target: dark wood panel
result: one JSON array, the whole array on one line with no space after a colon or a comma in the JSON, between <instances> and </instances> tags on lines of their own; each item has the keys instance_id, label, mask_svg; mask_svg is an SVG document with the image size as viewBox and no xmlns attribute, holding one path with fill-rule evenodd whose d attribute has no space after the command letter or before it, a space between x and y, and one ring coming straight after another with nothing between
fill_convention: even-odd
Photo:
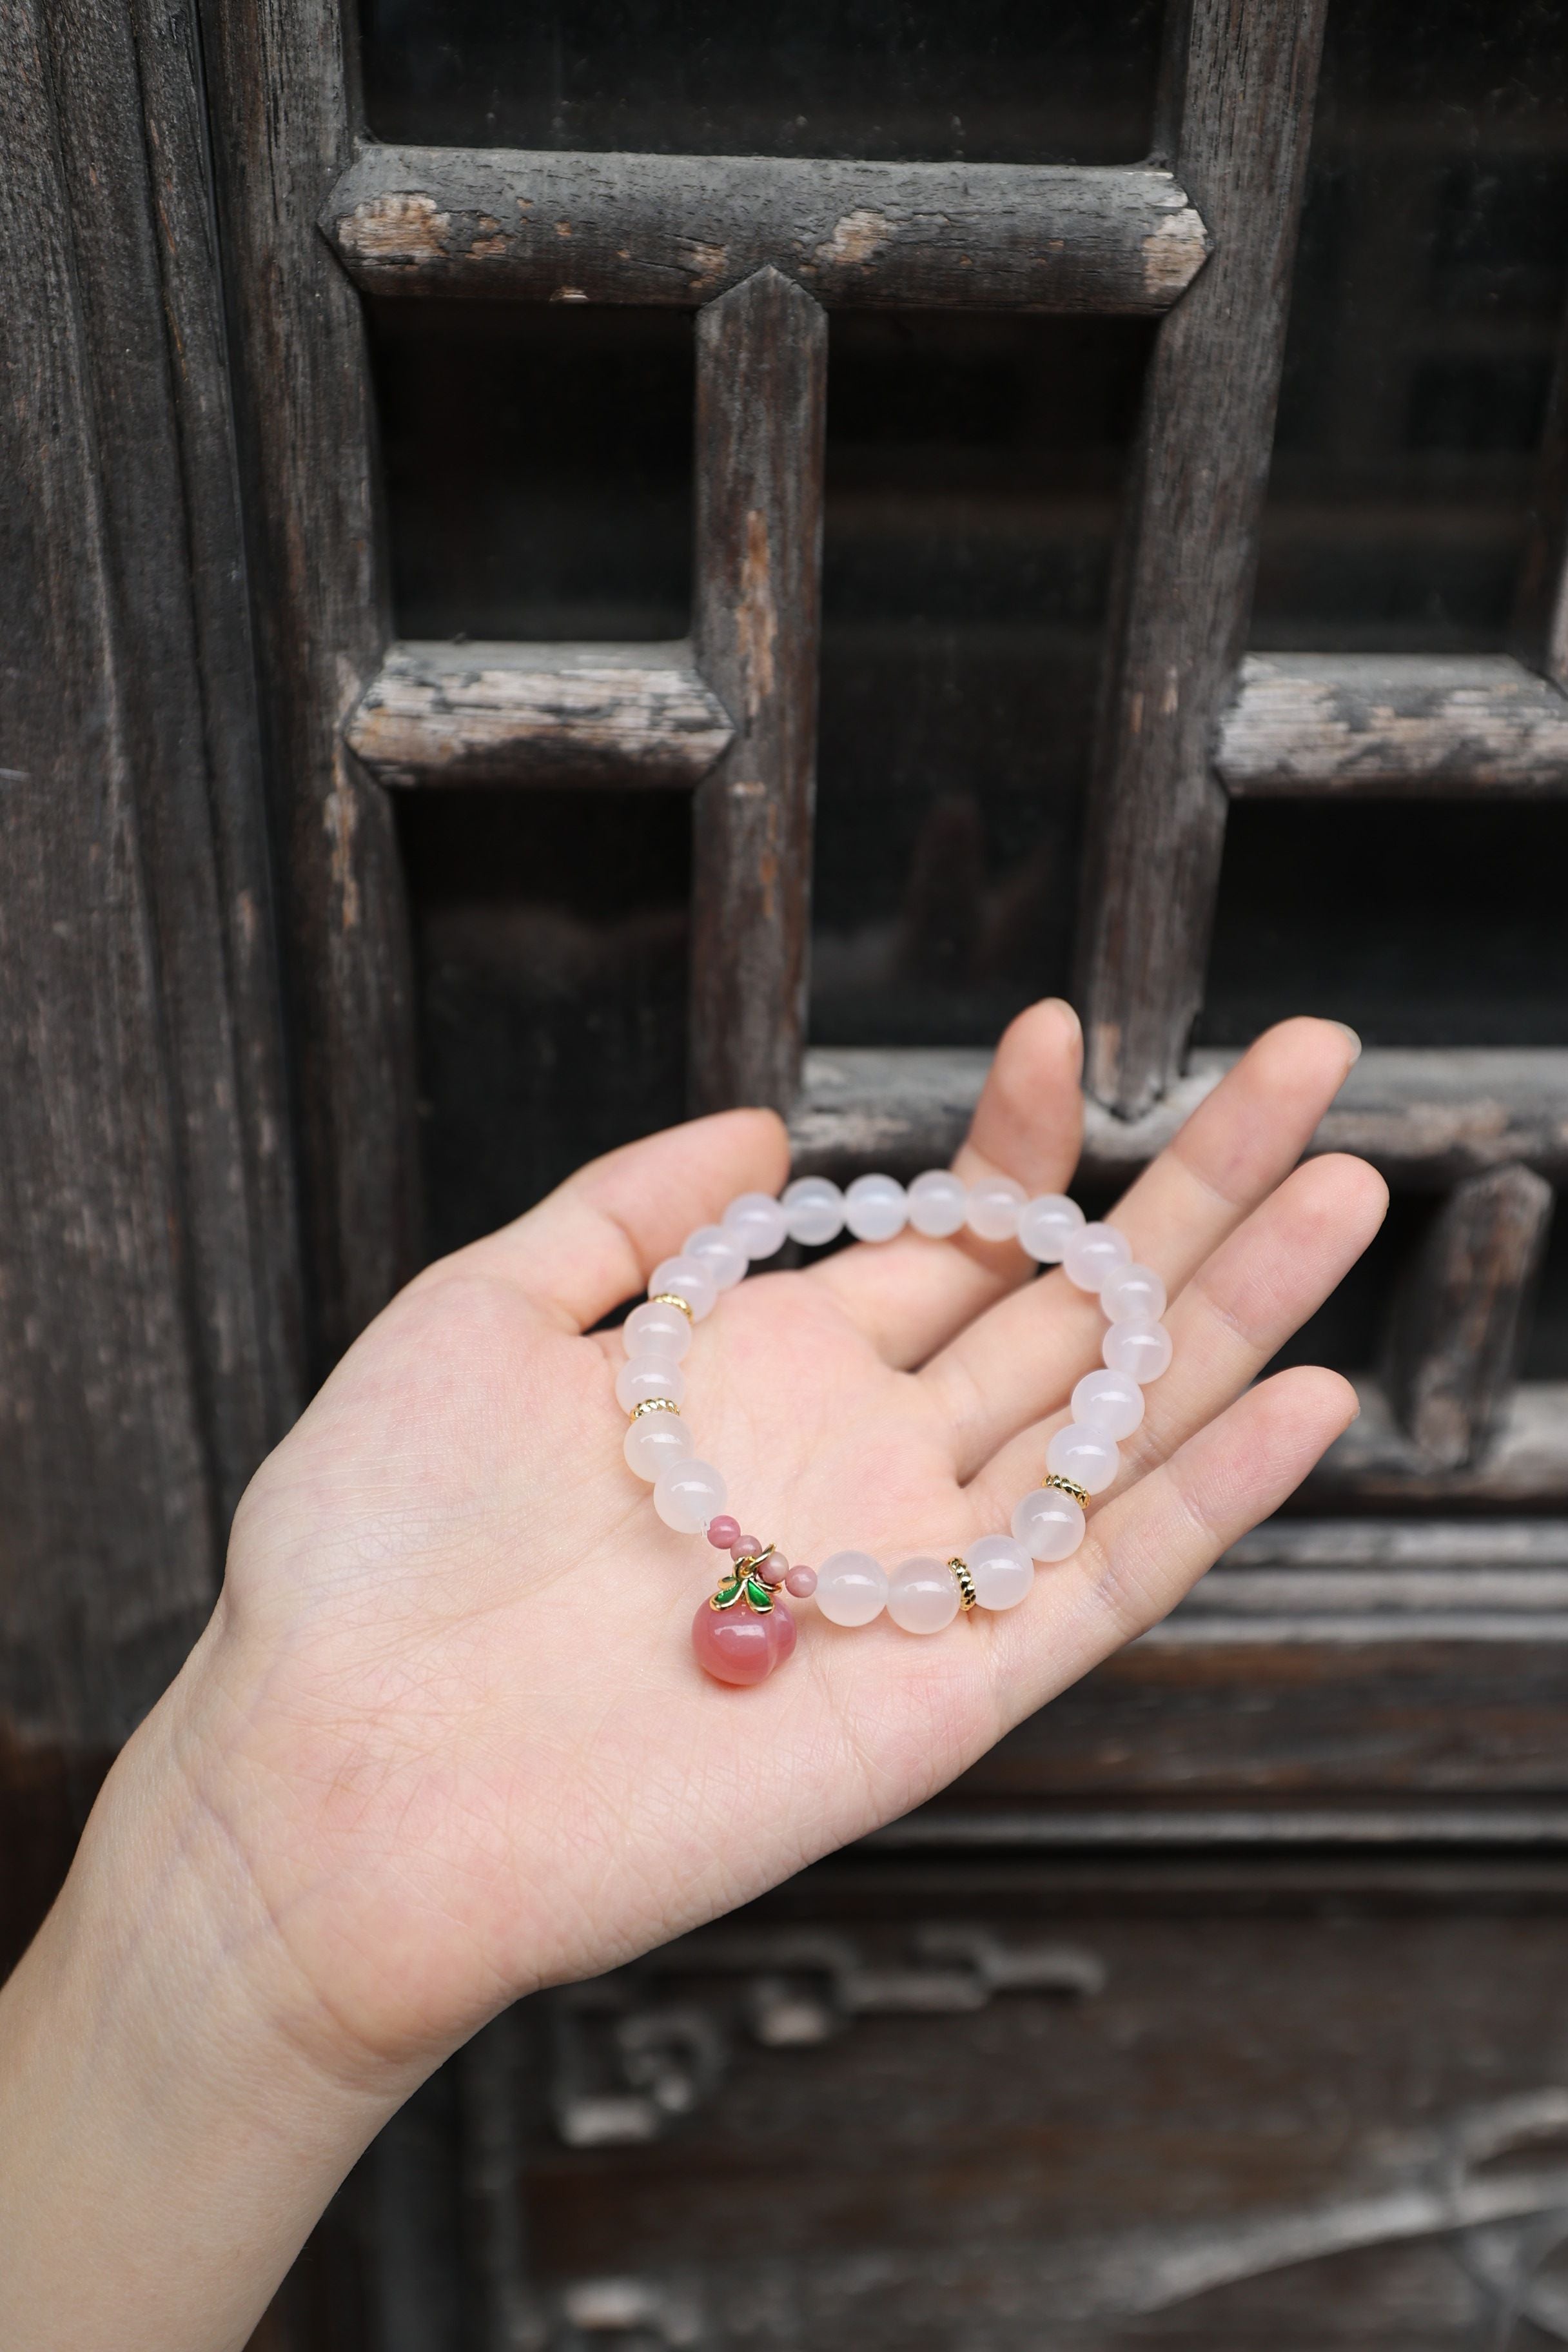
<instances>
[{"instance_id":1,"label":"dark wood panel","mask_svg":"<svg viewBox=\"0 0 1568 2352\"><path fill-rule=\"evenodd\" d=\"M1448 1466L1437 1462L1402 1429L1381 1382L1357 1377L1361 1414L1300 1491L1300 1507L1332 1510L1363 1506L1559 1509L1568 1507L1568 1382L1532 1381L1515 1387L1493 1426L1490 1442L1478 1461Z\"/></svg>"},{"instance_id":2,"label":"dark wood panel","mask_svg":"<svg viewBox=\"0 0 1568 2352\"><path fill-rule=\"evenodd\" d=\"M1087 1086L1123 1116L1143 1113L1176 1075L1201 996L1223 839L1224 795L1211 766L1217 727L1242 653L1250 606L1324 14L1324 0L1191 0L1187 43L1173 56L1182 98L1173 167L1193 194L1215 240L1215 256L1162 326L1147 383L1119 564L1086 850L1079 1002L1085 1007Z\"/></svg>"},{"instance_id":3,"label":"dark wood panel","mask_svg":"<svg viewBox=\"0 0 1568 2352\"><path fill-rule=\"evenodd\" d=\"M1510 656L1271 654L1248 656L1242 665L1237 694L1223 718L1216 758L1217 775L1232 795L1527 796L1568 793L1568 697Z\"/></svg>"},{"instance_id":4,"label":"dark wood panel","mask_svg":"<svg viewBox=\"0 0 1568 2352\"><path fill-rule=\"evenodd\" d=\"M770 263L797 279L826 305L1161 313L1202 268L1208 247L1204 223L1171 173L1156 169L884 163L370 146L342 175L321 213L322 230L358 284L381 294L461 293L544 300L702 305Z\"/></svg>"},{"instance_id":5,"label":"dark wood panel","mask_svg":"<svg viewBox=\"0 0 1568 2352\"><path fill-rule=\"evenodd\" d=\"M315 1367L329 1364L411 1270L418 1255L412 987L402 881L390 806L345 746L342 730L390 636L376 510L373 417L361 304L318 235L315 216L351 150L351 64L336 0L266 0L242 10L202 0L221 244L232 308L234 380L263 679L268 781L279 847Z\"/></svg>"},{"instance_id":6,"label":"dark wood panel","mask_svg":"<svg viewBox=\"0 0 1568 2352\"><path fill-rule=\"evenodd\" d=\"M745 1103L787 1108L796 1090L805 1021L817 685L827 335L826 311L798 285L769 266L705 308L698 324L695 649L700 671L734 722L735 738L694 796L689 1099L700 1112Z\"/></svg>"}]
</instances>

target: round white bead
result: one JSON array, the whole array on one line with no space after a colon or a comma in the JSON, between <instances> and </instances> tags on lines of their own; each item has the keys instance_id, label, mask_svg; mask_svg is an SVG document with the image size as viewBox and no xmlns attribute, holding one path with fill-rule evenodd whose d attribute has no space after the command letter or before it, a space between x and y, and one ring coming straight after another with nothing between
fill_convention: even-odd
<instances>
[{"instance_id":1,"label":"round white bead","mask_svg":"<svg viewBox=\"0 0 1568 2352\"><path fill-rule=\"evenodd\" d=\"M1019 1213L1016 1236L1026 1252L1040 1263L1059 1263L1068 1241L1084 1227L1083 1211L1066 1195L1043 1195L1028 1200Z\"/></svg>"},{"instance_id":2,"label":"round white bead","mask_svg":"<svg viewBox=\"0 0 1568 2352\"><path fill-rule=\"evenodd\" d=\"M852 1234L862 1242L883 1242L893 1238L903 1229L908 1218L908 1199L903 1186L889 1176L869 1173L855 1180L845 1193L845 1220Z\"/></svg>"},{"instance_id":3,"label":"round white bead","mask_svg":"<svg viewBox=\"0 0 1568 2352\"><path fill-rule=\"evenodd\" d=\"M1016 1237L1020 1213L1027 1200L1023 1187L1006 1177L982 1180L969 1188L966 1213L968 1226L978 1237L994 1243Z\"/></svg>"},{"instance_id":4,"label":"round white bead","mask_svg":"<svg viewBox=\"0 0 1568 2352\"><path fill-rule=\"evenodd\" d=\"M1164 1282L1154 1269L1140 1263L1131 1262L1113 1269L1100 1287L1101 1308L1111 1321L1156 1320L1163 1312L1168 1299Z\"/></svg>"},{"instance_id":5,"label":"round white bead","mask_svg":"<svg viewBox=\"0 0 1568 2352\"><path fill-rule=\"evenodd\" d=\"M805 1245L821 1245L837 1238L845 1227L844 1194L837 1184L822 1177L805 1177L794 1181L785 1188L780 1201L790 1239Z\"/></svg>"},{"instance_id":6,"label":"round white bead","mask_svg":"<svg viewBox=\"0 0 1568 2352\"><path fill-rule=\"evenodd\" d=\"M679 1406L684 1400L685 1377L679 1364L671 1360L645 1355L628 1359L616 1376L615 1393L622 1409L629 1412L639 1403L663 1398Z\"/></svg>"},{"instance_id":7,"label":"round white bead","mask_svg":"<svg viewBox=\"0 0 1568 2352\"><path fill-rule=\"evenodd\" d=\"M904 1631L920 1635L940 1632L952 1622L961 1608L960 1594L955 1576L943 1561L931 1557L915 1557L900 1562L890 1574L886 1605L889 1614Z\"/></svg>"},{"instance_id":8,"label":"round white bead","mask_svg":"<svg viewBox=\"0 0 1568 2352\"><path fill-rule=\"evenodd\" d=\"M1121 1463L1116 1443L1102 1430L1074 1422L1058 1430L1050 1440L1046 1458L1048 1472L1068 1478L1092 1495L1104 1491L1114 1481Z\"/></svg>"},{"instance_id":9,"label":"round white bead","mask_svg":"<svg viewBox=\"0 0 1568 2352\"><path fill-rule=\"evenodd\" d=\"M717 1288L705 1265L699 1259L680 1255L664 1259L655 1269L648 1282L649 1297L665 1292L685 1299L691 1309L693 1320L702 1320L716 1305Z\"/></svg>"},{"instance_id":10,"label":"round white bead","mask_svg":"<svg viewBox=\"0 0 1568 2352\"><path fill-rule=\"evenodd\" d=\"M1026 1597L1034 1583L1035 1566L1027 1547L1014 1537L992 1535L981 1538L965 1555L978 1605L992 1612L1013 1608Z\"/></svg>"},{"instance_id":11,"label":"round white bead","mask_svg":"<svg viewBox=\"0 0 1568 2352\"><path fill-rule=\"evenodd\" d=\"M1078 1549L1083 1539L1086 1525L1084 1513L1075 1499L1058 1489L1036 1488L1023 1496L1012 1512L1012 1533L1035 1561L1056 1562L1066 1559Z\"/></svg>"},{"instance_id":12,"label":"round white bead","mask_svg":"<svg viewBox=\"0 0 1568 2352\"><path fill-rule=\"evenodd\" d=\"M869 1623L886 1606L889 1581L880 1565L873 1557L854 1550L833 1554L818 1570L815 1598L818 1612L830 1622L844 1627L858 1627Z\"/></svg>"},{"instance_id":13,"label":"round white bead","mask_svg":"<svg viewBox=\"0 0 1568 2352\"><path fill-rule=\"evenodd\" d=\"M628 1358L658 1357L676 1361L684 1357L691 1342L691 1321L679 1307L646 1300L630 1311L622 1327L623 1344Z\"/></svg>"},{"instance_id":14,"label":"round white bead","mask_svg":"<svg viewBox=\"0 0 1568 2352\"><path fill-rule=\"evenodd\" d=\"M960 1231L964 1224L968 1202L968 1191L962 1180L948 1171L931 1171L919 1175L908 1188L909 1222L916 1232L929 1238L947 1238Z\"/></svg>"},{"instance_id":15,"label":"round white bead","mask_svg":"<svg viewBox=\"0 0 1568 2352\"><path fill-rule=\"evenodd\" d=\"M1070 1409L1075 1423L1096 1429L1117 1442L1131 1434L1142 1422L1146 1403L1140 1384L1129 1374L1110 1369L1091 1371L1079 1380L1071 1393Z\"/></svg>"},{"instance_id":16,"label":"round white bead","mask_svg":"<svg viewBox=\"0 0 1568 2352\"><path fill-rule=\"evenodd\" d=\"M749 1262L746 1251L735 1236L715 1223L698 1228L687 1238L680 1254L701 1264L717 1289L721 1292L738 1284L746 1273Z\"/></svg>"},{"instance_id":17,"label":"round white bead","mask_svg":"<svg viewBox=\"0 0 1568 2352\"><path fill-rule=\"evenodd\" d=\"M673 1412L649 1412L631 1421L625 1434L623 1449L627 1465L637 1475L651 1483L656 1481L668 1465L680 1462L691 1453L691 1440L683 1422Z\"/></svg>"},{"instance_id":18,"label":"round white bead","mask_svg":"<svg viewBox=\"0 0 1568 2352\"><path fill-rule=\"evenodd\" d=\"M739 1196L723 1211L722 1228L740 1243L752 1261L774 1255L786 1237L786 1224L784 1213L777 1201L761 1192L750 1192Z\"/></svg>"},{"instance_id":19,"label":"round white bead","mask_svg":"<svg viewBox=\"0 0 1568 2352\"><path fill-rule=\"evenodd\" d=\"M1118 1230L1103 1223L1090 1223L1081 1227L1065 1244L1061 1261L1069 1279L1079 1288L1098 1294L1110 1273L1131 1259L1130 1244Z\"/></svg>"},{"instance_id":20,"label":"round white bead","mask_svg":"<svg viewBox=\"0 0 1568 2352\"><path fill-rule=\"evenodd\" d=\"M1105 1334L1102 1352L1108 1368L1127 1374L1142 1384L1161 1377L1172 1362L1173 1343L1166 1327L1156 1320L1113 1322Z\"/></svg>"},{"instance_id":21,"label":"round white bead","mask_svg":"<svg viewBox=\"0 0 1568 2352\"><path fill-rule=\"evenodd\" d=\"M658 1472L653 1489L654 1505L660 1517L672 1528L682 1533L702 1533L710 1519L721 1512L728 1496L723 1475L711 1465L691 1457L670 1462Z\"/></svg>"}]
</instances>

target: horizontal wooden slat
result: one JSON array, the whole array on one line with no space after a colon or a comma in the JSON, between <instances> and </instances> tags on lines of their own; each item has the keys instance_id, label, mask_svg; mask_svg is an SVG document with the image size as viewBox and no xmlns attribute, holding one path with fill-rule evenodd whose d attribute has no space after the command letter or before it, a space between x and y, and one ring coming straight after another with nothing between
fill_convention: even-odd
<instances>
[{"instance_id":1,"label":"horizontal wooden slat","mask_svg":"<svg viewBox=\"0 0 1568 2352\"><path fill-rule=\"evenodd\" d=\"M1526 1382L1516 1388L1486 1453L1474 1464L1448 1468L1435 1463L1400 1428L1379 1382L1357 1380L1362 1415L1341 1438L1301 1491L1304 1501L1342 1508L1344 1502L1513 1507L1527 1505L1568 1508L1568 1382Z\"/></svg>"},{"instance_id":2,"label":"horizontal wooden slat","mask_svg":"<svg viewBox=\"0 0 1568 2352\"><path fill-rule=\"evenodd\" d=\"M1158 314L1167 310L1201 268L1209 248L1203 219L1170 173L1160 170L554 152L371 145L337 183L321 215L323 233L357 284L374 293L457 294L544 300L700 306L771 262L828 307L942 307Z\"/></svg>"},{"instance_id":3,"label":"horizontal wooden slat","mask_svg":"<svg viewBox=\"0 0 1568 2352\"><path fill-rule=\"evenodd\" d=\"M1442 1189L1468 1174L1518 1160L1559 1182L1568 1180L1568 1049L1374 1049L1363 1053L1314 1139L1313 1150L1359 1152L1406 1188ZM984 1049L818 1049L807 1055L802 1093L790 1119L797 1171L847 1171L886 1166L897 1171L945 1163L961 1140L991 1058ZM1138 1119L1123 1120L1089 1103L1080 1181L1090 1186L1121 1182L1161 1149L1236 1057L1227 1052L1194 1053L1186 1073L1153 1109Z\"/></svg>"},{"instance_id":4,"label":"horizontal wooden slat","mask_svg":"<svg viewBox=\"0 0 1568 2352\"><path fill-rule=\"evenodd\" d=\"M563 644L412 642L395 645L351 718L346 735L351 747L380 782L391 785L587 783L600 785L694 786L728 747L733 733L725 711L697 674L688 644Z\"/></svg>"},{"instance_id":5,"label":"horizontal wooden slat","mask_svg":"<svg viewBox=\"0 0 1568 2352\"><path fill-rule=\"evenodd\" d=\"M1249 656L1242 666L1239 688L1223 720L1216 765L1223 782L1233 795L1543 795L1568 793L1568 696L1510 656L1282 654Z\"/></svg>"}]
</instances>

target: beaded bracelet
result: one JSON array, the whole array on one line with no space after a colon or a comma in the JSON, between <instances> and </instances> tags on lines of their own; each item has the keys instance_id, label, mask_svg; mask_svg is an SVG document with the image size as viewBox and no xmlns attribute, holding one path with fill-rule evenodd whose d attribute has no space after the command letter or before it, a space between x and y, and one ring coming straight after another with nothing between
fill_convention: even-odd
<instances>
[{"instance_id":1,"label":"beaded bracelet","mask_svg":"<svg viewBox=\"0 0 1568 2352\"><path fill-rule=\"evenodd\" d=\"M631 1417L623 1445L629 1468L652 1485L655 1509L673 1530L701 1535L730 1557L716 1591L699 1606L691 1633L699 1663L720 1682L758 1684L794 1652L797 1630L782 1597L815 1598L821 1615L841 1627L866 1626L884 1612L910 1633L935 1633L972 1609L1007 1610L1026 1598L1038 1563L1066 1560L1084 1539L1088 1500L1112 1484L1120 1464L1117 1441L1131 1434L1144 1418L1143 1387L1168 1369L1173 1343L1162 1321L1166 1286L1153 1269L1133 1262L1128 1240L1111 1224L1089 1222L1065 1195L1029 1197L1005 1178L968 1186L949 1171L929 1171L907 1188L888 1175L862 1175L845 1190L816 1176L793 1181L779 1198L745 1192L653 1271L647 1298L622 1326L627 1359L616 1381L616 1398ZM964 1227L988 1242L1015 1238L1037 1263L1059 1263L1075 1286L1097 1295L1109 1320L1101 1369L1086 1374L1071 1391L1072 1420L1049 1440L1043 1483L1020 1498L1007 1535L986 1535L961 1558L912 1557L889 1572L867 1552L840 1550L814 1571L747 1533L726 1513L727 1489L720 1471L693 1456L680 1411L685 1384L679 1363L720 1293L740 1282L752 1261L773 1255L786 1239L820 1246L847 1230L861 1242L888 1242L908 1226L931 1239L950 1238Z\"/></svg>"}]
</instances>

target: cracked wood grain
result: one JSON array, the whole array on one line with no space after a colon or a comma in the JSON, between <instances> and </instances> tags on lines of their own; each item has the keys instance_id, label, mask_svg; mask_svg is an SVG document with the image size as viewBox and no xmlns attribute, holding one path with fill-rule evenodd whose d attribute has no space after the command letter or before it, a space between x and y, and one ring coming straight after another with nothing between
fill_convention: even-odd
<instances>
[{"instance_id":1,"label":"cracked wood grain","mask_svg":"<svg viewBox=\"0 0 1568 2352\"><path fill-rule=\"evenodd\" d=\"M1209 247L1205 225L1181 185L1164 170L546 152L367 145L333 188L321 216L323 232L354 281L371 292L701 306L771 263L827 307L943 307L1158 314L1168 309L1204 265Z\"/></svg>"}]
</instances>

